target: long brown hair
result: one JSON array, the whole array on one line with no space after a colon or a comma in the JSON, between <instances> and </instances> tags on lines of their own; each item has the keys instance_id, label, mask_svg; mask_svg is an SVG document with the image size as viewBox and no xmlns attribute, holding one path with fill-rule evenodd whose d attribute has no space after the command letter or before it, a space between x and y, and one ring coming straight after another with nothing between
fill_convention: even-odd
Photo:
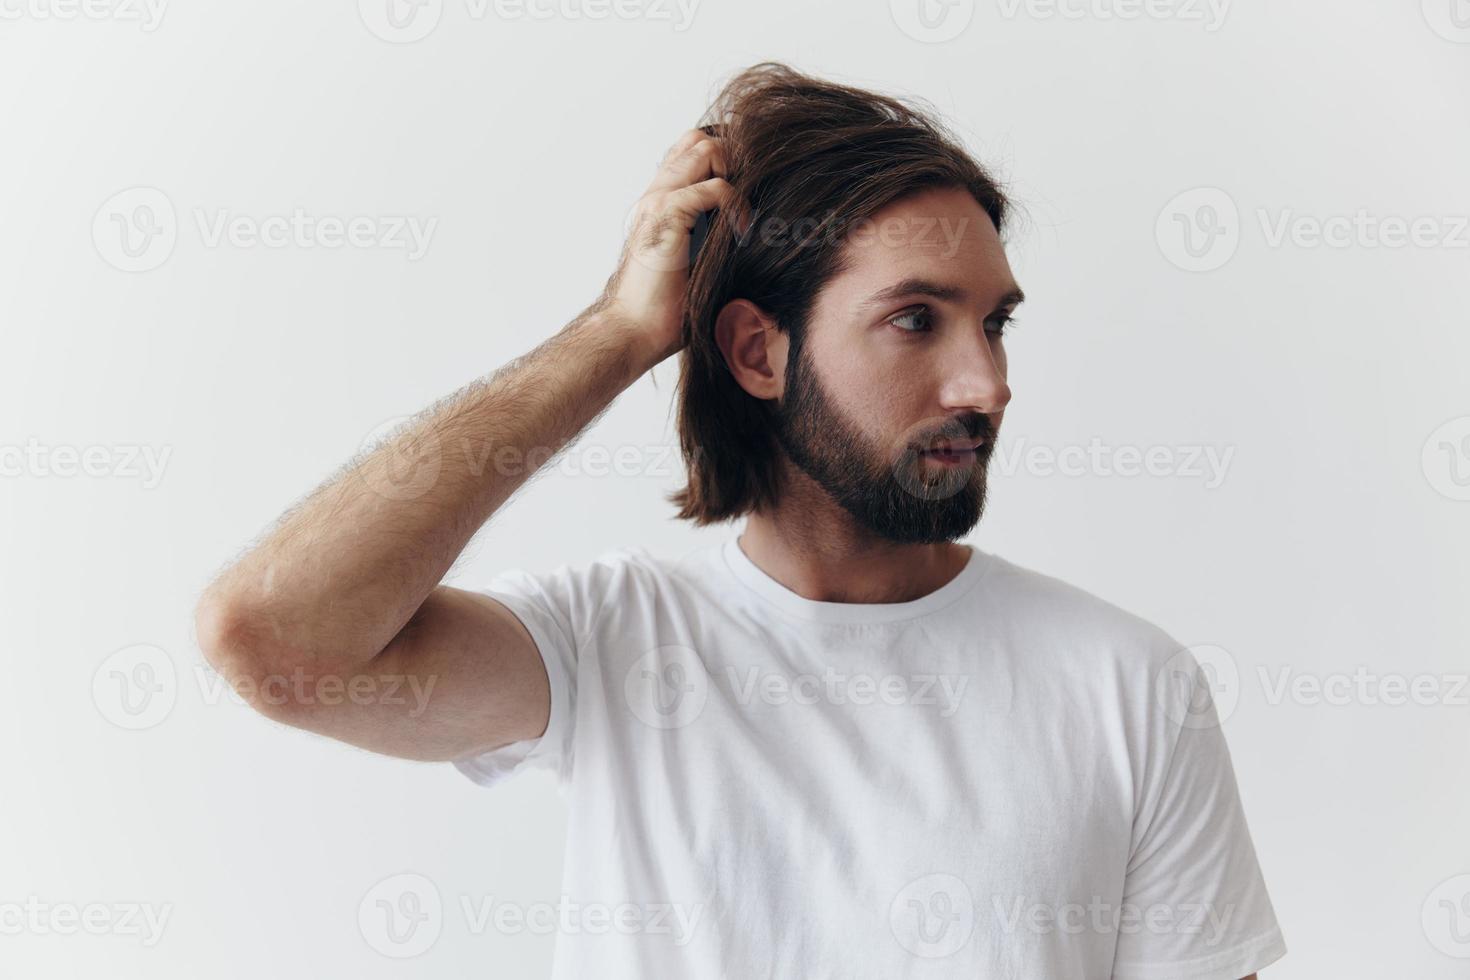
<instances>
[{"instance_id":1,"label":"long brown hair","mask_svg":"<svg viewBox=\"0 0 1470 980\"><path fill-rule=\"evenodd\" d=\"M923 101L880 94L816 78L777 62L764 62L745 69L728 82L707 111L700 125L723 141L729 180L749 210L739 218L753 221L741 237L736 216L718 212L690 273L677 401L677 428L689 482L668 498L681 509L677 516L702 526L732 519L775 503L779 493L778 448L770 425L771 404L749 395L734 379L716 342L714 327L719 312L731 299L744 298L757 305L789 336L788 377L801 355L801 345L812 306L823 285L843 269L843 242L849 230L892 202L925 188L952 187L968 189L1001 232L1011 205L991 175L963 149Z\"/></svg>"}]
</instances>

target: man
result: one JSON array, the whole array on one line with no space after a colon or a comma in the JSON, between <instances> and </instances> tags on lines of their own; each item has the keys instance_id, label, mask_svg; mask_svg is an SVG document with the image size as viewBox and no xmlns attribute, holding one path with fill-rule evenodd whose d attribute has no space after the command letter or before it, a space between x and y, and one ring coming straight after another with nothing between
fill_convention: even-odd
<instances>
[{"instance_id":1,"label":"man","mask_svg":"<svg viewBox=\"0 0 1470 980\"><path fill-rule=\"evenodd\" d=\"M1009 398L1004 333L1022 297L999 238L1009 205L991 178L915 106L763 63L732 80L705 125L676 142L637 208L638 224L601 298L549 342L439 405L307 500L206 592L198 611L198 637L210 661L249 692L276 676L336 677L371 691L377 677L410 675L433 690L425 713L390 704L253 701L269 717L376 751L419 760L448 760L487 786L528 765L555 771L571 803L565 904L601 918L561 923L556 977L946 977L1240 980L1286 951L1257 863L1208 686L1189 653L1155 626L1071 586L960 542L983 512L987 463ZM676 497L682 517L704 524L745 516L743 534L676 562L632 548L539 577L510 571L476 592L439 584L470 538L525 480L537 461L565 446L641 373L682 348L678 425L690 482ZM703 212L717 212L691 270L690 232Z\"/></svg>"}]
</instances>

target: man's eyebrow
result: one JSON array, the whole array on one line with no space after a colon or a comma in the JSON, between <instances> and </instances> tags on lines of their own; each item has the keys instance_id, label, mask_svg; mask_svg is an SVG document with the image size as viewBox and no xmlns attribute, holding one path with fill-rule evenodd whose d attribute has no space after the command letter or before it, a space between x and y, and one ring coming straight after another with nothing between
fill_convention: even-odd
<instances>
[{"instance_id":1,"label":"man's eyebrow","mask_svg":"<svg viewBox=\"0 0 1470 980\"><path fill-rule=\"evenodd\" d=\"M869 296L861 305L862 310L878 307L904 296L916 294L926 295L949 302L964 303L969 300L969 292L961 287L940 283L921 277L908 277ZM1003 295L997 303L997 308L1017 305L1025 301L1025 293L1017 286Z\"/></svg>"}]
</instances>

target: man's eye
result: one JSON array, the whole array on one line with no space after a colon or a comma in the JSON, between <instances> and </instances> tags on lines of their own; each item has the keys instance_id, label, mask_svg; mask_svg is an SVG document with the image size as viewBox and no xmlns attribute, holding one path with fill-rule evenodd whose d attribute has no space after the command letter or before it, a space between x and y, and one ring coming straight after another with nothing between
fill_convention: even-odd
<instances>
[{"instance_id":1,"label":"man's eye","mask_svg":"<svg viewBox=\"0 0 1470 980\"><path fill-rule=\"evenodd\" d=\"M1003 335L1008 329L1013 329L1017 321L1015 317L1009 314L1003 314L992 318L987 323L987 329L998 336Z\"/></svg>"},{"instance_id":2,"label":"man's eye","mask_svg":"<svg viewBox=\"0 0 1470 980\"><path fill-rule=\"evenodd\" d=\"M887 321L903 332L914 333L928 332L934 328L933 311L926 306L921 306L895 315ZM1015 317L1009 314L999 314L986 321L985 328L988 332L998 336L1002 335L1017 322Z\"/></svg>"},{"instance_id":3,"label":"man's eye","mask_svg":"<svg viewBox=\"0 0 1470 980\"><path fill-rule=\"evenodd\" d=\"M903 331L912 333L925 332L932 329L932 312L926 307L921 306L914 309L908 310L894 316L887 321ZM918 318L922 325L914 327L906 326L899 322L910 318Z\"/></svg>"}]
</instances>

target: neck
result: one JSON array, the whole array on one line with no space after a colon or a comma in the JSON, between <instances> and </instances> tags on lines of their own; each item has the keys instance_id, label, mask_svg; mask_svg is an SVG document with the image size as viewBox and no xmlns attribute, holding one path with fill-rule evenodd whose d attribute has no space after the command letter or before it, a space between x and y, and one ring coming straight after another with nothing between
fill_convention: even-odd
<instances>
[{"instance_id":1,"label":"neck","mask_svg":"<svg viewBox=\"0 0 1470 980\"><path fill-rule=\"evenodd\" d=\"M770 577L799 596L813 601L859 603L896 603L914 600L937 590L958 575L968 561L969 549L952 541L929 544L899 544L883 539L858 526L851 516L802 473L784 481L780 503L773 507L750 514L738 542L748 558Z\"/></svg>"}]
</instances>

